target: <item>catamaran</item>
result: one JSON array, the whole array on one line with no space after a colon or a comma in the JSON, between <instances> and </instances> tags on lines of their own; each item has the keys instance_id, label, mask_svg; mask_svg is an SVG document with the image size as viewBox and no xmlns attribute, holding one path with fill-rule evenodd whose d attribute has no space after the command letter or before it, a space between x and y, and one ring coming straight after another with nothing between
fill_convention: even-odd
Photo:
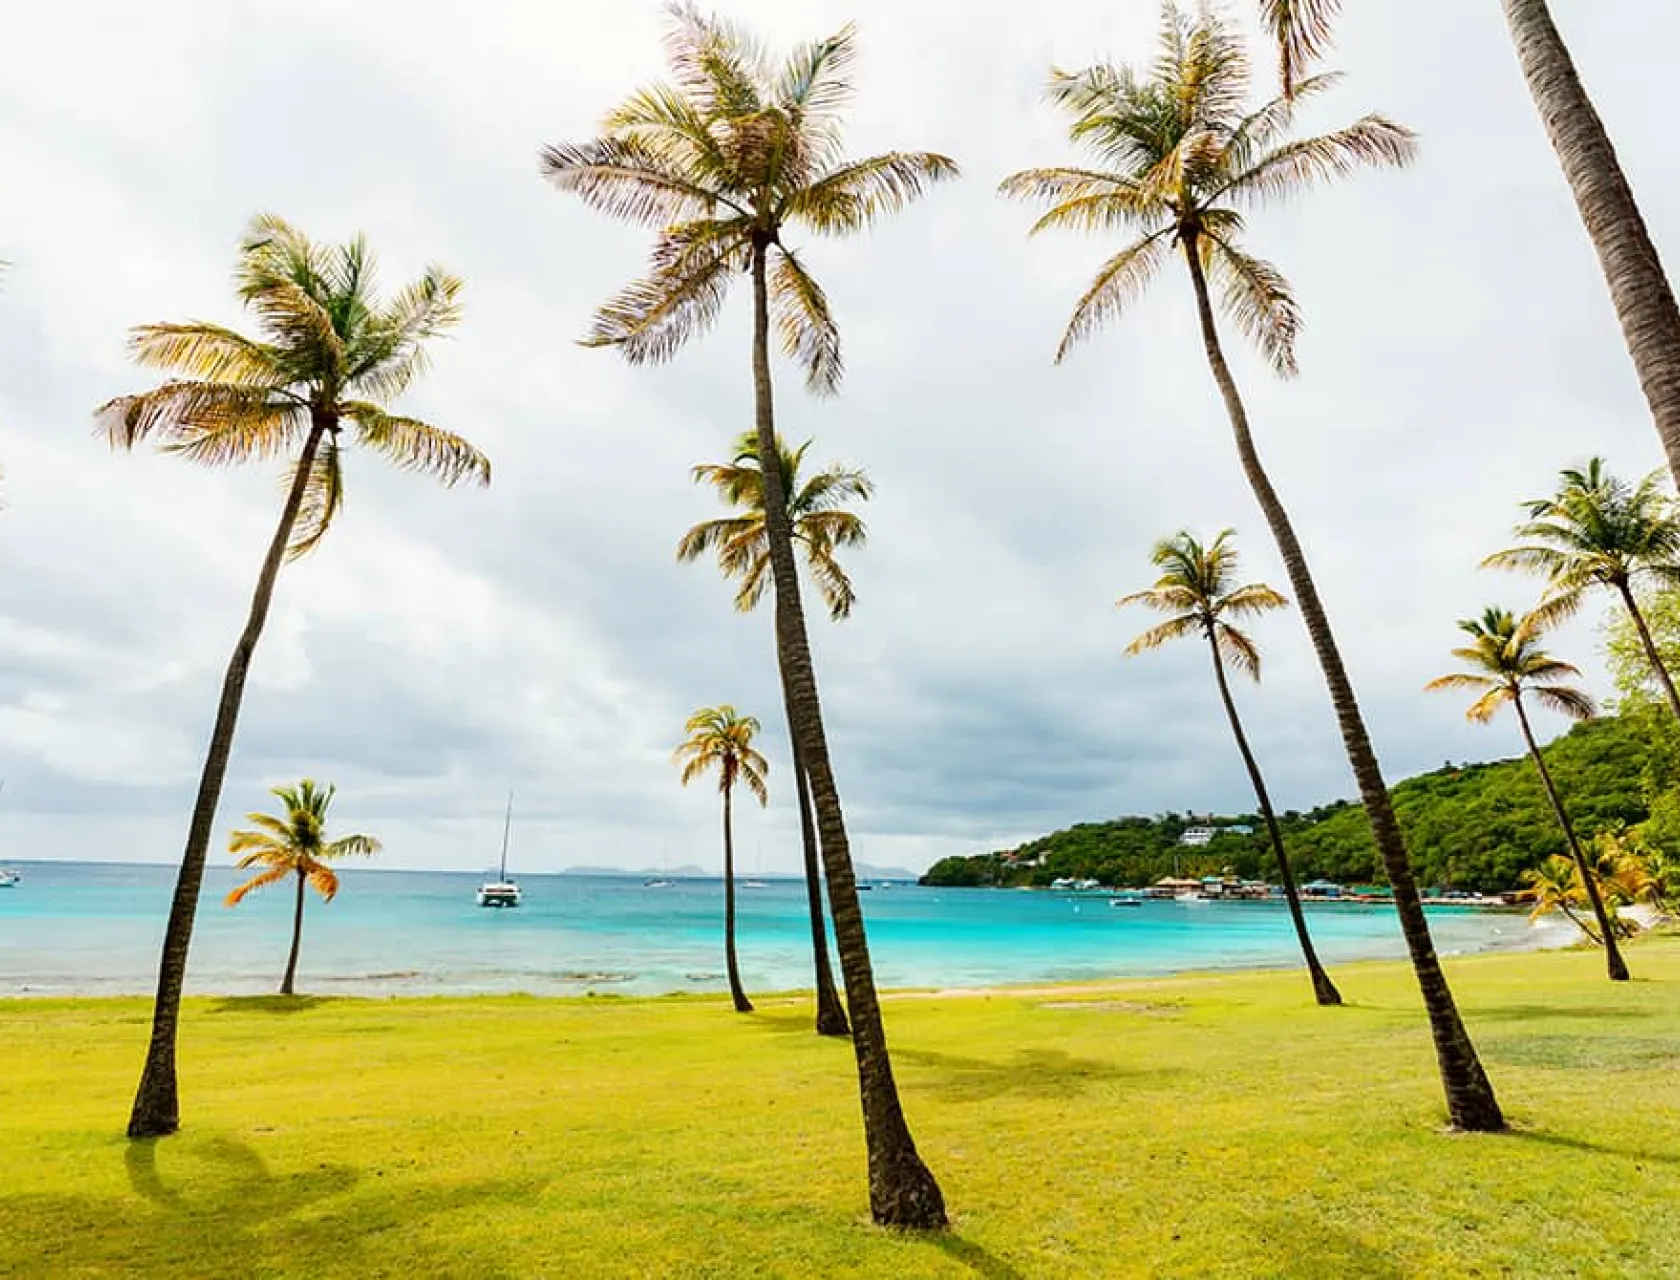
<instances>
[{"instance_id":1,"label":"catamaran","mask_svg":"<svg viewBox=\"0 0 1680 1280\"><path fill-rule=\"evenodd\" d=\"M518 907L521 901L521 890L517 883L509 879L506 870L509 839L511 828L511 813L513 796L510 790L505 818L500 863L496 880L484 883L477 889L476 902L481 907Z\"/></svg>"}]
</instances>

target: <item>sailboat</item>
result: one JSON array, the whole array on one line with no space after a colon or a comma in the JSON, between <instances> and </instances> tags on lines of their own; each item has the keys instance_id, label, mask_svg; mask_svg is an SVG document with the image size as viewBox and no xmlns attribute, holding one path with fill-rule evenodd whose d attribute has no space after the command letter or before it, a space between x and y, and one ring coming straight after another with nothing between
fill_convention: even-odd
<instances>
[{"instance_id":1,"label":"sailboat","mask_svg":"<svg viewBox=\"0 0 1680 1280\"><path fill-rule=\"evenodd\" d=\"M510 790L505 818L500 863L496 880L482 884L477 891L476 900L478 906L502 908L520 906L521 892L519 885L508 878L506 870L509 839L511 828L511 814L513 795Z\"/></svg>"}]
</instances>

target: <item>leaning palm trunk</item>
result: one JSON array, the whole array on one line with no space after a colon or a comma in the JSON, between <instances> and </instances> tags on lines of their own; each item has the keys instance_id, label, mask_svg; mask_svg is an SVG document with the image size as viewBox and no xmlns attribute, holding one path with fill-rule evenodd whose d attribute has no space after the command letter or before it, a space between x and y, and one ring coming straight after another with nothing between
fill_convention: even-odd
<instances>
[{"instance_id":1,"label":"leaning palm trunk","mask_svg":"<svg viewBox=\"0 0 1680 1280\"><path fill-rule=\"evenodd\" d=\"M1216 637L1210 631L1209 640L1219 692L1248 775L1273 848L1292 921L1310 977L1317 1003L1321 1006L1338 1006L1343 1002L1339 992L1320 962L1310 937L1292 869L1263 777L1249 744L1230 690Z\"/></svg>"},{"instance_id":2,"label":"leaning palm trunk","mask_svg":"<svg viewBox=\"0 0 1680 1280\"><path fill-rule=\"evenodd\" d=\"M305 872L300 868L296 873L296 889L292 938L287 962L280 990L280 995L289 996L294 994L295 978L300 949L307 879Z\"/></svg>"},{"instance_id":3,"label":"leaning palm trunk","mask_svg":"<svg viewBox=\"0 0 1680 1280\"><path fill-rule=\"evenodd\" d=\"M1611 141L1579 77L1570 54L1551 17L1545 0L1502 0L1521 68L1597 253L1631 355L1673 475L1680 484L1680 309Z\"/></svg>"},{"instance_id":4,"label":"leaning palm trunk","mask_svg":"<svg viewBox=\"0 0 1680 1280\"><path fill-rule=\"evenodd\" d=\"M816 1030L819 1035L846 1036L851 1031L844 1008L835 989L829 960L818 847L810 793L809 779L790 725L794 779L798 800L803 861L812 938L816 1007Z\"/></svg>"},{"instance_id":5,"label":"leaning palm trunk","mask_svg":"<svg viewBox=\"0 0 1680 1280\"><path fill-rule=\"evenodd\" d=\"M228 664L165 933L147 1057L126 1132L132 1138L163 1136L180 1127L175 1052L177 1026L189 948L214 819L224 780L251 659L265 624L276 580L308 486L312 465L323 435L337 425L317 416L304 443L278 526L263 562L247 620Z\"/></svg>"},{"instance_id":6,"label":"leaning palm trunk","mask_svg":"<svg viewBox=\"0 0 1680 1280\"><path fill-rule=\"evenodd\" d=\"M753 1006L745 994L739 971L736 943L736 907L732 823L732 788L727 785L723 789L723 806L725 925L725 951L727 979L735 1011L745 1013L753 1012Z\"/></svg>"},{"instance_id":7,"label":"leaning palm trunk","mask_svg":"<svg viewBox=\"0 0 1680 1280\"><path fill-rule=\"evenodd\" d=\"M1680 720L1680 698L1666 665L1656 645L1647 623L1630 586L1625 581L1617 584L1618 590L1629 613L1647 660L1658 680L1670 708L1676 718Z\"/></svg>"},{"instance_id":8,"label":"leaning palm trunk","mask_svg":"<svg viewBox=\"0 0 1680 1280\"><path fill-rule=\"evenodd\" d=\"M809 777L857 1063L868 1160L871 1212L877 1224L928 1229L947 1225L943 1197L935 1178L920 1158L902 1110L892 1070L841 808L829 759L801 603L791 528L777 459L768 342L769 316L766 265L768 242L762 233L754 236L751 253L753 288L753 372L759 465L764 478L766 532L771 565L779 663L788 720Z\"/></svg>"},{"instance_id":9,"label":"leaning palm trunk","mask_svg":"<svg viewBox=\"0 0 1680 1280\"><path fill-rule=\"evenodd\" d=\"M1393 892L1400 923L1427 1012L1451 1120L1457 1129L1494 1132L1505 1127L1502 1113L1459 1012L1437 957L1404 843L1372 745L1302 549L1285 510L1261 464L1249 427L1245 408L1223 354L1208 293L1197 237L1193 230L1181 234L1181 245L1193 283L1207 359L1226 406L1245 475L1273 534L1330 693L1350 763Z\"/></svg>"},{"instance_id":10,"label":"leaning palm trunk","mask_svg":"<svg viewBox=\"0 0 1680 1280\"><path fill-rule=\"evenodd\" d=\"M1611 981L1628 981L1629 973L1619 949L1613 924L1598 887L1596 877L1580 846L1579 841L1533 735L1520 694L1512 698L1527 749L1534 763L1558 823L1563 832L1589 901L1605 949L1608 975Z\"/></svg>"}]
</instances>

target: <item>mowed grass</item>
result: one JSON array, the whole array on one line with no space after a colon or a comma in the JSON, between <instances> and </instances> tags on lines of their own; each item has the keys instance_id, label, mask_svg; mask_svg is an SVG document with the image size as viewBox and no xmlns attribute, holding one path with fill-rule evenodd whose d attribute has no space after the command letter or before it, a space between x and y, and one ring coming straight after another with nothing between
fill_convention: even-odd
<instances>
[{"instance_id":1,"label":"mowed grass","mask_svg":"<svg viewBox=\"0 0 1680 1280\"><path fill-rule=\"evenodd\" d=\"M147 1031L145 1001L0 1001L0 1276L608 1277L639 1276L1123 1277L1667 1276L1680 1271L1680 941L1660 936L1629 949L1636 982L1612 986L1591 952L1474 957L1448 968L1514 1130L1499 1136L1449 1135L1416 991L1403 965L1362 965L1336 971L1351 1008L1318 1010L1298 974L1237 974L987 996L900 995L887 1000L888 1028L910 1122L950 1201L953 1230L920 1238L871 1227L850 1046L811 1035L804 999L765 999L756 1015L735 1016L720 999L191 1000L182 1025L183 1132L162 1141L129 1144L121 1134Z\"/></svg>"}]
</instances>

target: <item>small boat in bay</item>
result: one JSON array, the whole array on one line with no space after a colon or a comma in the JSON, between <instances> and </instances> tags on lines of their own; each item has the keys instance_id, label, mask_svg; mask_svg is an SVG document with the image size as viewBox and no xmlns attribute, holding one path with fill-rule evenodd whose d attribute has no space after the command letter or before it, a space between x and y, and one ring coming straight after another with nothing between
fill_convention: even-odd
<instances>
[{"instance_id":1,"label":"small boat in bay","mask_svg":"<svg viewBox=\"0 0 1680 1280\"><path fill-rule=\"evenodd\" d=\"M8 868L0 867L0 888L8 888L17 885L21 879L20 873Z\"/></svg>"},{"instance_id":2,"label":"small boat in bay","mask_svg":"<svg viewBox=\"0 0 1680 1280\"><path fill-rule=\"evenodd\" d=\"M510 833L513 796L510 791L504 823L504 831L499 868L496 879L482 883L477 891L476 900L478 906L500 908L519 907L522 898L520 886L508 877L506 869Z\"/></svg>"}]
</instances>

